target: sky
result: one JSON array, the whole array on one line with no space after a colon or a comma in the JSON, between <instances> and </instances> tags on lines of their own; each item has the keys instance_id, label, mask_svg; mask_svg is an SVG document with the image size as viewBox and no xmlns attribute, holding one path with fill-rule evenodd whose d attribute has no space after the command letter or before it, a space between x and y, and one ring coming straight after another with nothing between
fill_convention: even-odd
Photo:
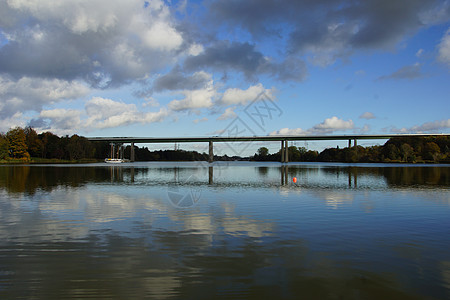
<instances>
[{"instance_id":1,"label":"sky","mask_svg":"<svg viewBox=\"0 0 450 300\"><path fill-rule=\"evenodd\" d=\"M409 133L450 133L450 1L426 0L297 0L200 1L82 0L0 0L0 132L6 133L10 128L31 126L38 132L49 131L59 135L153 137L206 136L307 135Z\"/></svg>"}]
</instances>

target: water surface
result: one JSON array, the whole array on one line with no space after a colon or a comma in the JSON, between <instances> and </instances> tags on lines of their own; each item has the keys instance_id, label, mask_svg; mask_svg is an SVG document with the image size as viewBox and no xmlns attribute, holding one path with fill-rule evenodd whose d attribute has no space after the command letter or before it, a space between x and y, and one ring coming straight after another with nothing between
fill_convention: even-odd
<instances>
[{"instance_id":1,"label":"water surface","mask_svg":"<svg viewBox=\"0 0 450 300\"><path fill-rule=\"evenodd\" d=\"M420 166L415 165L355 164L294 164L233 162L208 164L192 161L188 163L136 163L111 166L106 164L36 166L0 166L0 298L145 298L168 299L252 298L387 299L450 299L450 168L444 165Z\"/></svg>"}]
</instances>

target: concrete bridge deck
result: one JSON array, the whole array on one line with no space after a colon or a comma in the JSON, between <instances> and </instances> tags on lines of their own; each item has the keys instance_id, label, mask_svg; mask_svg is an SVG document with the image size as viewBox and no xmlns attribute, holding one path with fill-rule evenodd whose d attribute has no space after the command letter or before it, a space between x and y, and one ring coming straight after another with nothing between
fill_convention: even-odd
<instances>
[{"instance_id":1,"label":"concrete bridge deck","mask_svg":"<svg viewBox=\"0 0 450 300\"><path fill-rule=\"evenodd\" d=\"M450 136L450 134L392 134L352 135L285 135L263 136L222 136L200 137L88 137L88 141L105 141L115 143L129 143L132 145L131 150L131 155L130 160L134 162L134 143L196 143L209 142L209 161L213 162L213 142L244 142L267 141L276 141L281 142L281 162L288 162L288 141L313 141L336 140L349 140L349 148L351 145L351 141L354 140L354 146L357 146L357 140L384 139L388 139L396 137L402 138L415 137L425 137Z\"/></svg>"}]
</instances>

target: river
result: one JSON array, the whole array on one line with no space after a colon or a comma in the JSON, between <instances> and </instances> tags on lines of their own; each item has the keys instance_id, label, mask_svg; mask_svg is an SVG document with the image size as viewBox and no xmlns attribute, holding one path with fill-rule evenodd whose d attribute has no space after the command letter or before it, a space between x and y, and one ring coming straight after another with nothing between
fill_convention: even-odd
<instances>
[{"instance_id":1,"label":"river","mask_svg":"<svg viewBox=\"0 0 450 300\"><path fill-rule=\"evenodd\" d=\"M446 165L424 165L295 163L217 162L210 164L199 162L139 162L119 165L97 164L75 165L0 165L0 298L54 299L79 298L230 299L450 299L450 167Z\"/></svg>"}]
</instances>

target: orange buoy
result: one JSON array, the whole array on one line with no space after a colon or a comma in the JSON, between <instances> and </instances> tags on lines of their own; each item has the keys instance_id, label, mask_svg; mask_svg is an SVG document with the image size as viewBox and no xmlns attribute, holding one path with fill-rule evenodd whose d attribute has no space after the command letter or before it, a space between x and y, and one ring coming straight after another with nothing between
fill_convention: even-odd
<instances>
[{"instance_id":1,"label":"orange buoy","mask_svg":"<svg viewBox=\"0 0 450 300\"><path fill-rule=\"evenodd\" d=\"M297 178L295 177L293 177L293 182L296 183L297 182Z\"/></svg>"}]
</instances>

